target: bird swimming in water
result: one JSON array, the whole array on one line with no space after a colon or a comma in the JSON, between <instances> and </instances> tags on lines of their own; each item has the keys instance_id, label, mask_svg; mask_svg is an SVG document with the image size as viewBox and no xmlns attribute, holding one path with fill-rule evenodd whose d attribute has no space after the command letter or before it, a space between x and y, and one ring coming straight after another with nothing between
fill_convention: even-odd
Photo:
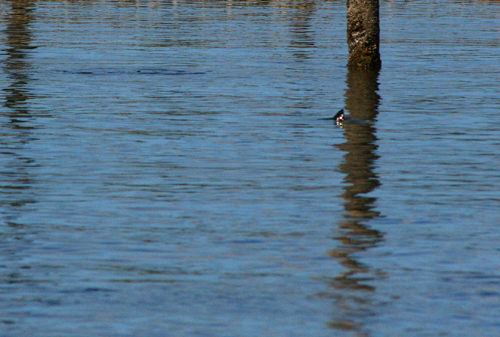
<instances>
[{"instance_id":1,"label":"bird swimming in water","mask_svg":"<svg viewBox=\"0 0 500 337\"><path fill-rule=\"evenodd\" d=\"M340 109L333 117L325 118L320 118L323 120L331 120L335 121L335 124L338 125L342 125L344 120L344 109Z\"/></svg>"},{"instance_id":2,"label":"bird swimming in water","mask_svg":"<svg viewBox=\"0 0 500 337\"><path fill-rule=\"evenodd\" d=\"M321 118L321 120L333 120L335 124L342 127L344 124L344 122L347 122L355 124L372 124L372 122L370 121L358 120L345 115L344 113L344 109L340 109L333 117L325 118Z\"/></svg>"}]
</instances>

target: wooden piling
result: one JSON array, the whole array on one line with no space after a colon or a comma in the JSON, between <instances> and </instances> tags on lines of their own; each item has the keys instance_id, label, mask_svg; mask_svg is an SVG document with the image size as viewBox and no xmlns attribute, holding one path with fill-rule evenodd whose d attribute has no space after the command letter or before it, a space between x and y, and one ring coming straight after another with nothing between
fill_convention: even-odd
<instances>
[{"instance_id":1,"label":"wooden piling","mask_svg":"<svg viewBox=\"0 0 500 337\"><path fill-rule=\"evenodd\" d=\"M371 68L376 69L381 67L381 62L379 49L380 39L379 14L379 0L347 0L347 35L349 55L348 60L348 67L363 68Z\"/></svg>"}]
</instances>

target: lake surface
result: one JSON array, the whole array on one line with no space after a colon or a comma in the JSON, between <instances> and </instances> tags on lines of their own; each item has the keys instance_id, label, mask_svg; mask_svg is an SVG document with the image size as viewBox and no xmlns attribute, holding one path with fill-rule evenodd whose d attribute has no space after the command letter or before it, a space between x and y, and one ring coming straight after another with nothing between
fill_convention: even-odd
<instances>
[{"instance_id":1,"label":"lake surface","mask_svg":"<svg viewBox=\"0 0 500 337\"><path fill-rule=\"evenodd\" d=\"M500 1L383 1L381 5L381 72L347 71L346 1L9 1L0 2L0 336L499 336L500 323ZM323 119L343 108L358 121L338 126Z\"/></svg>"}]
</instances>

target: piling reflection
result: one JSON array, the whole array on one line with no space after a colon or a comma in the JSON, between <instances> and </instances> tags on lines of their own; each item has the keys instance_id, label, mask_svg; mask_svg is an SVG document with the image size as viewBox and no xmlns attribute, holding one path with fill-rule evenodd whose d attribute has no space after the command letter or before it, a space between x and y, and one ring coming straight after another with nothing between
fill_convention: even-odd
<instances>
[{"instance_id":1,"label":"piling reflection","mask_svg":"<svg viewBox=\"0 0 500 337\"><path fill-rule=\"evenodd\" d=\"M310 48L315 47L314 37L312 36L311 21L316 9L316 3L313 1L306 1L298 3L294 6L295 12L292 18L291 25L291 34L290 49L293 50L293 54L299 62L309 58Z\"/></svg>"},{"instance_id":2,"label":"piling reflection","mask_svg":"<svg viewBox=\"0 0 500 337\"><path fill-rule=\"evenodd\" d=\"M378 71L350 69L347 75L347 89L345 95L345 109L353 119L368 122L364 123L344 122L344 134L346 141L338 146L341 151L345 152L344 159L338 168L345 174L344 183L344 192L341 196L344 200L344 210L343 219L339 224L340 233L336 238L339 243L337 248L328 252L347 270L331 280L330 284L333 289L333 296L336 313L329 325L337 329L357 332L359 336L367 334L363 330L363 325L366 318L375 315L377 305L373 299L376 291L375 287L370 285L370 281L378 277L379 271L373 270L367 265L357 261L358 254L377 245L383 238L379 231L371 229L366 225L366 221L381 216L375 209L376 198L366 196L380 185L379 181L374 170L375 163L378 157L376 153L377 148L375 123L380 98L378 94Z\"/></svg>"},{"instance_id":3,"label":"piling reflection","mask_svg":"<svg viewBox=\"0 0 500 337\"><path fill-rule=\"evenodd\" d=\"M12 227L20 226L15 220L20 213L20 208L27 204L34 203L33 198L26 192L31 188L32 179L28 171L29 167L34 165L33 159L26 157L21 151L32 138L32 131L33 127L28 124L31 117L27 104L31 96L28 86L30 82L31 64L27 61L29 52L33 49L29 27L33 19L34 1L13 0L8 2L11 5L6 17L7 23L5 31L6 39L6 59L3 63L3 70L8 83L2 90L4 99L2 111L7 120L0 125L3 136L0 145L3 156L4 170L2 177L2 187L0 191L0 206L4 209L3 214L5 222Z\"/></svg>"}]
</instances>

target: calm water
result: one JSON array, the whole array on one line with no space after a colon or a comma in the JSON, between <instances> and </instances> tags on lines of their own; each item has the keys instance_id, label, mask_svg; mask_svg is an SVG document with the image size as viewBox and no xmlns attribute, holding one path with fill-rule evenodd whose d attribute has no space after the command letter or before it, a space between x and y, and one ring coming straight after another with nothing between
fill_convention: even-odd
<instances>
[{"instance_id":1,"label":"calm water","mask_svg":"<svg viewBox=\"0 0 500 337\"><path fill-rule=\"evenodd\" d=\"M0 2L0 336L498 336L500 329L500 1L382 1L381 16L383 70L378 73L347 71L344 1L11 1ZM331 116L342 107L362 123L346 123L342 128L318 118Z\"/></svg>"}]
</instances>

